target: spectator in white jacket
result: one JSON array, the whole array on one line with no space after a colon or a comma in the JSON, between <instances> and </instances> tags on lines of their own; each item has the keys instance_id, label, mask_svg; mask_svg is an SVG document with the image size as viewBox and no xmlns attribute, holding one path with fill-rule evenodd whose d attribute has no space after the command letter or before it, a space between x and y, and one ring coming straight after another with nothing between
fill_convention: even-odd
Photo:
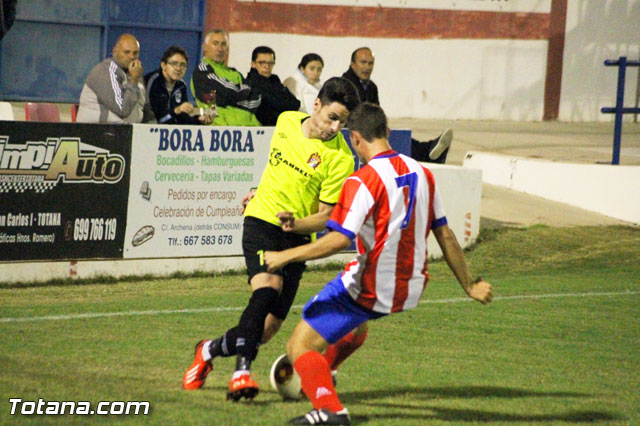
<instances>
[{"instance_id":1,"label":"spectator in white jacket","mask_svg":"<svg viewBox=\"0 0 640 426\"><path fill-rule=\"evenodd\" d=\"M293 76L287 78L283 83L289 90L300 102L300 111L310 114L313 110L313 105L321 87L320 78L324 65L323 59L317 54L313 53L309 53L303 56L296 72Z\"/></svg>"}]
</instances>

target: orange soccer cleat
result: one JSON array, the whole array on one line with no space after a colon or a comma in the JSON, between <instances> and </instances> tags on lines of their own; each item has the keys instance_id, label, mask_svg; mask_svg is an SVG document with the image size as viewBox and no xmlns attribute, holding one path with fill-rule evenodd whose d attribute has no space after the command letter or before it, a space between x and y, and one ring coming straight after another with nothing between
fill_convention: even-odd
<instances>
[{"instance_id":1,"label":"orange soccer cleat","mask_svg":"<svg viewBox=\"0 0 640 426\"><path fill-rule=\"evenodd\" d=\"M259 387L257 383L251 379L250 374L244 374L240 376L233 379L229 382L229 389L227 395L227 400L231 399L235 402L239 401L241 398L252 399L257 395L259 391Z\"/></svg>"},{"instance_id":2,"label":"orange soccer cleat","mask_svg":"<svg viewBox=\"0 0 640 426\"><path fill-rule=\"evenodd\" d=\"M207 376L213 369L211 360L205 362L202 355L202 346L209 341L205 340L201 340L196 344L193 364L187 370L184 374L183 379L183 389L188 390L196 390L203 387Z\"/></svg>"}]
</instances>

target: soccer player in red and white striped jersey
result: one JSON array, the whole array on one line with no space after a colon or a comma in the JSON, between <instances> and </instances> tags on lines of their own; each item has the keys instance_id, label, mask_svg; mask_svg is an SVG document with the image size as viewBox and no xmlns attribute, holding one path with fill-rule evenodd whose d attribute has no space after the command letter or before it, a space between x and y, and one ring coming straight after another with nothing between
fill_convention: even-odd
<instances>
[{"instance_id":1,"label":"soccer player in red and white striped jersey","mask_svg":"<svg viewBox=\"0 0 640 426\"><path fill-rule=\"evenodd\" d=\"M417 305L428 280L427 265L427 236L433 232L447 262L462 287L470 297L484 304L493 300L491 285L480 278L473 280L467 266L464 254L448 225L438 190L432 173L410 157L394 152L389 145L387 119L382 109L375 104L363 103L351 113L347 125L350 130L352 147L365 166L352 174L345 182L338 203L334 208L327 225L331 232L312 243L279 252L265 252L264 260L270 270L276 270L289 263L325 257L343 250L356 238L358 255L340 274L305 305L303 316L287 345L288 356L301 378L303 390L315 408L305 415L292 420L292 424L349 424L349 415L337 397L328 362L321 354L329 345L338 343L354 329L361 329L367 321L412 308Z\"/></svg>"}]
</instances>

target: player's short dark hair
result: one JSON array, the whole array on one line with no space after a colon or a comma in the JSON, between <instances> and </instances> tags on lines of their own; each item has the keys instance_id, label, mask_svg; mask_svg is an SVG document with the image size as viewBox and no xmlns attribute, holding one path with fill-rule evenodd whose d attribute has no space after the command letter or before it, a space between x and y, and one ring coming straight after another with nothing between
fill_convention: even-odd
<instances>
[{"instance_id":1,"label":"player's short dark hair","mask_svg":"<svg viewBox=\"0 0 640 426\"><path fill-rule=\"evenodd\" d=\"M185 49L181 47L176 45L173 45L166 49L161 58L161 62L163 63L167 63L168 59L172 56L176 54L178 54L182 55L185 59L188 64L188 55Z\"/></svg>"},{"instance_id":2,"label":"player's short dark hair","mask_svg":"<svg viewBox=\"0 0 640 426\"><path fill-rule=\"evenodd\" d=\"M314 61L319 61L324 67L324 62L321 56L315 53L308 53L303 56L298 66L299 69L303 69L306 67L308 63Z\"/></svg>"},{"instance_id":3,"label":"player's short dark hair","mask_svg":"<svg viewBox=\"0 0 640 426\"><path fill-rule=\"evenodd\" d=\"M345 106L347 110L352 111L360 104L360 100L357 89L351 81L341 77L332 77L324 83L319 92L318 96L323 106L336 102Z\"/></svg>"},{"instance_id":4,"label":"player's short dark hair","mask_svg":"<svg viewBox=\"0 0 640 426\"><path fill-rule=\"evenodd\" d=\"M253 50L251 58L251 61L255 62L259 54L272 54L275 60L276 56L274 50L271 48L267 46L258 46Z\"/></svg>"},{"instance_id":5,"label":"player's short dark hair","mask_svg":"<svg viewBox=\"0 0 640 426\"><path fill-rule=\"evenodd\" d=\"M388 121L383 109L378 105L368 102L364 102L359 105L352 111L347 120L346 127L351 131L358 131L366 141L371 141L377 138L383 138L387 137Z\"/></svg>"},{"instance_id":6,"label":"player's short dark hair","mask_svg":"<svg viewBox=\"0 0 640 426\"><path fill-rule=\"evenodd\" d=\"M365 49L370 51L372 50L368 47L364 46L356 49L352 52L351 59L351 63L355 63L356 62L356 58L357 52L358 52Z\"/></svg>"}]
</instances>

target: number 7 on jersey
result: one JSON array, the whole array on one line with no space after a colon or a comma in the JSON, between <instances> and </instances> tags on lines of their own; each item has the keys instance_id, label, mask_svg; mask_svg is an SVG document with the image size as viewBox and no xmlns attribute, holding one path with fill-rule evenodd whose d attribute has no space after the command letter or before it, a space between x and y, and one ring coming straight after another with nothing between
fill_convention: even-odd
<instances>
[{"instance_id":1,"label":"number 7 on jersey","mask_svg":"<svg viewBox=\"0 0 640 426\"><path fill-rule=\"evenodd\" d=\"M401 226L401 229L405 229L408 225L412 217L415 206L415 202L418 179L417 174L414 172L396 177L395 180L398 188L408 187L408 194L405 194L405 199L408 195L408 202L406 201L407 208L407 212Z\"/></svg>"}]
</instances>

